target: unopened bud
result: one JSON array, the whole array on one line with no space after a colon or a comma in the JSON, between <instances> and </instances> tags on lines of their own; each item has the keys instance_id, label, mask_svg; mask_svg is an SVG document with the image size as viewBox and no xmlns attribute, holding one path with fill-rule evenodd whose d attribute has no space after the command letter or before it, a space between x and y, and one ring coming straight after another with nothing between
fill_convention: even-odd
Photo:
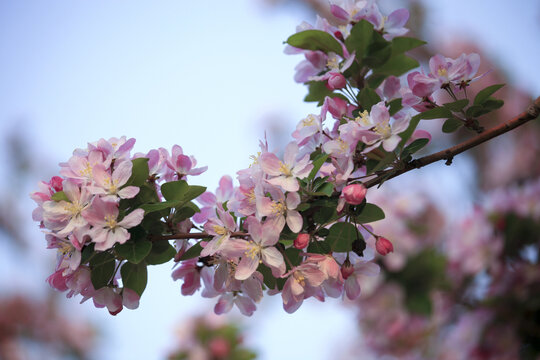
<instances>
[{"instance_id":1,"label":"unopened bud","mask_svg":"<svg viewBox=\"0 0 540 360\"><path fill-rule=\"evenodd\" d=\"M297 249L302 249L306 247L309 243L310 239L310 235L306 233L300 233L294 241L294 247Z\"/></svg>"},{"instance_id":2,"label":"unopened bud","mask_svg":"<svg viewBox=\"0 0 540 360\"><path fill-rule=\"evenodd\" d=\"M393 246L391 242L387 239L383 237L377 237L376 243L375 246L378 253L384 256L391 252L393 252Z\"/></svg>"},{"instance_id":3,"label":"unopened bud","mask_svg":"<svg viewBox=\"0 0 540 360\"><path fill-rule=\"evenodd\" d=\"M63 186L62 184L63 180L61 177L57 176L53 176L50 181L50 186L57 192L61 191L63 190Z\"/></svg>"},{"instance_id":4,"label":"unopened bud","mask_svg":"<svg viewBox=\"0 0 540 360\"><path fill-rule=\"evenodd\" d=\"M330 90L343 89L346 85L346 80L344 76L340 73L332 73L328 79L327 86Z\"/></svg>"},{"instance_id":5,"label":"unopened bud","mask_svg":"<svg viewBox=\"0 0 540 360\"><path fill-rule=\"evenodd\" d=\"M224 359L229 357L230 353L231 347L229 343L225 338L221 337L216 337L210 341L208 346L213 357L213 358L220 359Z\"/></svg>"},{"instance_id":6,"label":"unopened bud","mask_svg":"<svg viewBox=\"0 0 540 360\"><path fill-rule=\"evenodd\" d=\"M358 205L362 203L365 197L367 190L365 186L361 184L352 184L345 187L342 191L342 195L347 203L353 205Z\"/></svg>"},{"instance_id":7,"label":"unopened bud","mask_svg":"<svg viewBox=\"0 0 540 360\"><path fill-rule=\"evenodd\" d=\"M338 40L343 41L345 40L343 35L341 31L340 32L339 30L334 32L334 35Z\"/></svg>"},{"instance_id":8,"label":"unopened bud","mask_svg":"<svg viewBox=\"0 0 540 360\"><path fill-rule=\"evenodd\" d=\"M343 263L343 264L341 267L341 274L343 278L344 279L346 280L353 272L354 274L354 268L348 259Z\"/></svg>"}]
</instances>

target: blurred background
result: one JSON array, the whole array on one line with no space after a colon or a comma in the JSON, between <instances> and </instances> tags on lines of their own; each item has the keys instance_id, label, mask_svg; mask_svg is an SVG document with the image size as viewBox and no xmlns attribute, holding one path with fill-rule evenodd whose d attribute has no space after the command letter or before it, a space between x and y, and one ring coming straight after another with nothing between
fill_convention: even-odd
<instances>
[{"instance_id":1,"label":"blurred background","mask_svg":"<svg viewBox=\"0 0 540 360\"><path fill-rule=\"evenodd\" d=\"M149 269L149 282L138 311L125 310L114 317L88 303L81 304L51 291L44 280L55 268L55 253L46 250L45 236L30 219L34 205L28 194L37 189L37 183L58 173L58 163L67 160L75 148L84 148L87 142L124 135L136 138L135 153L178 144L209 171L191 181L214 190L221 176L249 166L249 156L258 152L258 140L267 135L271 150L283 148L299 120L319 109L302 101L306 93L304 86L293 82L294 68L302 57L283 55L284 42L302 20L314 24L316 13L328 13L328 3L314 0L240 0L231 2L131 1L0 1L0 162L0 338L0 358L13 359L97 358L102 359L164 359L175 352L184 339L195 317L212 312L215 300L180 296L180 284L171 281L171 263ZM399 223L380 222L378 230L393 237L397 252L381 263L388 273L385 282L367 286L359 305L333 300L321 305L311 298L292 316L282 311L281 298L266 297L251 318L242 318L235 308L225 320L236 324L243 345L257 353L259 359L275 359L435 358L426 355L451 345L433 341L461 326L460 315L444 304L457 300L430 292L436 289L462 295L465 288L488 292L498 273L484 257L468 270L456 271L456 258L472 255L464 250L481 237L473 231L471 242L459 243L472 225L484 221L500 228L502 219L519 230L526 226L507 217L518 210L498 207L489 202L493 191L534 183L540 173L538 121L467 154L458 156L450 168L438 163L388 182L370 200L396 210L386 218L401 219ZM482 59L481 73L490 71L479 86L505 82L509 84L498 95L506 100L505 107L483 122L487 128L521 112L540 94L540 42L540 2L531 0L508 3L499 1L379 1L386 13L403 6L411 11L410 34L428 41L429 46L413 54L424 63L436 52L455 58L463 52L480 52ZM410 316L409 277L407 264L420 261L428 250L447 258L443 266L451 285L430 284L426 291L431 311ZM387 305L405 310L385 321L380 304L403 298L403 304ZM472 135L459 132L439 142L443 147ZM534 202L519 215L537 224ZM470 322L487 324L496 318L481 311ZM537 266L537 247L524 258ZM514 199L536 199L537 189L520 198L514 190ZM476 219L481 207L487 215L469 225L466 219ZM440 132L440 123L432 122L429 129L434 133ZM415 225L428 224L421 232L412 231ZM501 252L489 259L503 262ZM404 322L415 325L415 331L403 326ZM459 229L458 240L450 240Z\"/></svg>"}]
</instances>

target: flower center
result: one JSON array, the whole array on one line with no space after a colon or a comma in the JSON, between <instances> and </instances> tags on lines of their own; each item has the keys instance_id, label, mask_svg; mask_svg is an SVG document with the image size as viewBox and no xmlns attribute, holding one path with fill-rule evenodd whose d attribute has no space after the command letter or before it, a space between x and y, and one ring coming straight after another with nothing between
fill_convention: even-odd
<instances>
[{"instance_id":1,"label":"flower center","mask_svg":"<svg viewBox=\"0 0 540 360\"><path fill-rule=\"evenodd\" d=\"M280 167L279 171L286 176L292 176L291 170L288 166L281 162L280 163Z\"/></svg>"},{"instance_id":2,"label":"flower center","mask_svg":"<svg viewBox=\"0 0 540 360\"><path fill-rule=\"evenodd\" d=\"M284 203L280 201L281 202L274 202L271 204L272 210L275 215L284 215L287 209Z\"/></svg>"},{"instance_id":3,"label":"flower center","mask_svg":"<svg viewBox=\"0 0 540 360\"><path fill-rule=\"evenodd\" d=\"M64 206L64 210L70 214L72 215L72 217L79 215L81 212L83 207L82 206L78 201L74 201L73 203L68 203L65 205Z\"/></svg>"},{"instance_id":4,"label":"flower center","mask_svg":"<svg viewBox=\"0 0 540 360\"><path fill-rule=\"evenodd\" d=\"M364 110L363 112L359 114L359 116L355 118L355 121L365 126L370 126L371 124L371 120L369 114L367 110Z\"/></svg>"},{"instance_id":5,"label":"flower center","mask_svg":"<svg viewBox=\"0 0 540 360\"><path fill-rule=\"evenodd\" d=\"M444 77L445 79L448 75L447 69L442 67L437 70L437 73L439 77Z\"/></svg>"},{"instance_id":6,"label":"flower center","mask_svg":"<svg viewBox=\"0 0 540 360\"><path fill-rule=\"evenodd\" d=\"M90 177L92 174L92 168L88 162L87 161L85 168L80 171L80 175L86 177Z\"/></svg>"},{"instance_id":7,"label":"flower center","mask_svg":"<svg viewBox=\"0 0 540 360\"><path fill-rule=\"evenodd\" d=\"M375 132L385 138L387 138L391 136L391 129L390 124L386 121L379 124L374 128Z\"/></svg>"},{"instance_id":8,"label":"flower center","mask_svg":"<svg viewBox=\"0 0 540 360\"><path fill-rule=\"evenodd\" d=\"M316 125L316 119L314 115L312 114L311 114L306 117L306 118L302 120L302 125L305 127Z\"/></svg>"},{"instance_id":9,"label":"flower center","mask_svg":"<svg viewBox=\"0 0 540 360\"><path fill-rule=\"evenodd\" d=\"M222 226L216 225L214 225L213 228L214 232L219 235L222 236L226 235L228 232L226 228Z\"/></svg>"},{"instance_id":10,"label":"flower center","mask_svg":"<svg viewBox=\"0 0 540 360\"><path fill-rule=\"evenodd\" d=\"M294 279L303 287L305 287L305 278L301 272L294 272L293 275Z\"/></svg>"},{"instance_id":11,"label":"flower center","mask_svg":"<svg viewBox=\"0 0 540 360\"><path fill-rule=\"evenodd\" d=\"M111 229L112 231L117 225L116 217L115 217L112 215L108 215L104 217L105 223L105 225Z\"/></svg>"}]
</instances>

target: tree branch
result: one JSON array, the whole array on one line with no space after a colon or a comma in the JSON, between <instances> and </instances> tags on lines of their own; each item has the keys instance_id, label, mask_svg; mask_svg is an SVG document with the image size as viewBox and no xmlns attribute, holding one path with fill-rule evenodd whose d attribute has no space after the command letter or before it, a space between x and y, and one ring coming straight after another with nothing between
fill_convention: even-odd
<instances>
[{"instance_id":1,"label":"tree branch","mask_svg":"<svg viewBox=\"0 0 540 360\"><path fill-rule=\"evenodd\" d=\"M169 235L158 235L151 237L151 241L155 242L156 241L167 240L190 239L202 239L211 238L215 236L204 232L199 233L181 233ZM232 237L244 237L249 235L243 232L233 232L229 235Z\"/></svg>"},{"instance_id":2,"label":"tree branch","mask_svg":"<svg viewBox=\"0 0 540 360\"><path fill-rule=\"evenodd\" d=\"M447 165L451 164L453 157L469 149L479 145L493 138L503 134L520 126L531 120L536 119L540 114L540 97L538 97L530 107L525 111L507 122L482 133L477 136L452 147L418 159L413 160L405 164L403 168L395 171L394 173L373 179L365 182L364 185L368 189L385 181L403 174L411 170L420 168L435 162L442 160L446 160Z\"/></svg>"}]
</instances>

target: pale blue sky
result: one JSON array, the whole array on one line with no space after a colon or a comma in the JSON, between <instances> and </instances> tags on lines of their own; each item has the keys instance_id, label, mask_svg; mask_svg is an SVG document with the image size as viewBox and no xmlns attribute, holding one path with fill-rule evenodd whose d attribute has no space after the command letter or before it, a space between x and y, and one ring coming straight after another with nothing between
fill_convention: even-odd
<instances>
[{"instance_id":1,"label":"pale blue sky","mask_svg":"<svg viewBox=\"0 0 540 360\"><path fill-rule=\"evenodd\" d=\"M145 152L152 148L181 145L186 153L195 155L200 165L209 165L208 172L192 181L214 190L221 175L232 174L249 164L249 156L256 152L265 127L277 127L288 137L297 122L316 108L302 102L306 89L293 82L294 67L302 58L283 55L283 43L305 16L299 7L288 7L281 11L267 8L252 0L194 2L180 1L60 1L0 0L0 131L5 132L17 127L27 135L38 160L53 167L44 166L35 182L52 176L56 163L67 160L73 150L99 138L126 135L137 139L135 150ZM436 13L427 21L432 33L444 34L448 28L457 30L466 37L476 36L526 90L540 96L539 43L534 35L539 33L540 10L537 1L515 1L510 9L506 1L470 0L429 2L429 8ZM69 311L80 312L100 321L106 335L100 359L142 358L159 359L174 342L174 328L182 322L182 318L208 309L215 303L196 296L185 298L180 295L180 284L170 280L170 263L151 270L147 288L138 311L125 310L115 318L87 303L81 307L72 300L68 302ZM293 315L284 314L278 297L263 302L254 317L243 321L249 331L245 340L258 349L262 359L287 359L292 358L329 359L347 337L342 334L354 334L353 312L334 303L318 305L312 301ZM43 272L26 276L20 288L43 285L43 280L53 268L52 254L45 255L45 239L35 226L26 232L38 245L25 260L9 258L0 262L0 286L7 288L9 279L20 275L17 263ZM269 132L271 148L283 143ZM32 202L25 197L23 206L32 209Z\"/></svg>"}]
</instances>

